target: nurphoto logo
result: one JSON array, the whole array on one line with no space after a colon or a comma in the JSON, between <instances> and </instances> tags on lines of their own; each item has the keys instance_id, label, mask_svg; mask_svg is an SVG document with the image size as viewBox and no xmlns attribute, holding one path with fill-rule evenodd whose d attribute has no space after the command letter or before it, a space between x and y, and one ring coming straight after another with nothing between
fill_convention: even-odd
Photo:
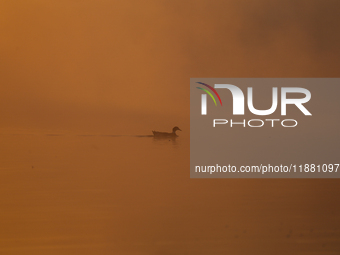
<instances>
[{"instance_id":1,"label":"nurphoto logo","mask_svg":"<svg viewBox=\"0 0 340 255\"><path fill-rule=\"evenodd\" d=\"M340 106L338 98L340 78L198 78L190 78L190 178L340 178L339 150L338 148L340 120L334 116L334 112L340 112Z\"/></svg>"},{"instance_id":2,"label":"nurphoto logo","mask_svg":"<svg viewBox=\"0 0 340 255\"><path fill-rule=\"evenodd\" d=\"M287 116L287 105L295 105L304 115L308 116L312 115L303 104L307 103L311 98L311 92L307 89L299 87L281 87L280 93L281 95L281 116ZM222 106L222 101L216 89L226 89L230 91L232 96L233 104L232 115L245 115L245 97L243 91L237 86L229 84L214 84L214 87L202 82L195 82L209 88L218 98L221 106ZM296 127L298 123L296 119L286 119L282 120L278 119L251 119L246 122L245 118L242 122L236 122L231 119L230 120L224 119L213 119L213 128L217 125L224 125L230 123L230 127L237 125L241 125L245 127L247 122L249 127L261 127L265 125L265 122L270 122L272 127L275 127L275 122L279 121L283 127ZM255 115L262 116L271 115L277 110L279 101L278 90L277 86L272 88L272 106L268 109L255 109L253 102L253 87L247 87L247 105L250 112ZM201 94L201 115L207 115L208 110L207 108L207 93L214 102L215 106L217 106L216 100L211 92L205 88L197 87L199 89L206 93L206 94ZM287 98L287 95L292 93L297 94L302 94L303 98Z\"/></svg>"}]
</instances>

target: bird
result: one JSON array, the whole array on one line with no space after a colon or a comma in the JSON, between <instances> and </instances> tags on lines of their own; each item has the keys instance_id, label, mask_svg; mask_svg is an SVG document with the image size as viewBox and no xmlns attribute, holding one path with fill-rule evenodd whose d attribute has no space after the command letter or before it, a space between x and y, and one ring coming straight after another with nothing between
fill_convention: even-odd
<instances>
[{"instance_id":1,"label":"bird","mask_svg":"<svg viewBox=\"0 0 340 255\"><path fill-rule=\"evenodd\" d=\"M176 133L177 130L182 131L181 129L176 126L172 129L172 133L165 132L153 131L152 130L154 137L161 138L174 138L178 136Z\"/></svg>"}]
</instances>

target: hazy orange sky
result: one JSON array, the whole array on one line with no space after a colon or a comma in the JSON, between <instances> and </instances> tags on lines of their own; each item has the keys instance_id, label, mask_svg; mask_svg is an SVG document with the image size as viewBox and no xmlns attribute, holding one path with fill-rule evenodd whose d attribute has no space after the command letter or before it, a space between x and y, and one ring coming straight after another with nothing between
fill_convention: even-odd
<instances>
[{"instance_id":1,"label":"hazy orange sky","mask_svg":"<svg viewBox=\"0 0 340 255\"><path fill-rule=\"evenodd\" d=\"M15 128L44 130L49 129L83 132L146 133L153 129L169 129L176 125L189 130L189 77L339 77L339 55L339 1L290 1L136 1L89 1L63 0L55 1L33 0L29 1L0 1L0 66L0 126L2 130Z\"/></svg>"}]
</instances>

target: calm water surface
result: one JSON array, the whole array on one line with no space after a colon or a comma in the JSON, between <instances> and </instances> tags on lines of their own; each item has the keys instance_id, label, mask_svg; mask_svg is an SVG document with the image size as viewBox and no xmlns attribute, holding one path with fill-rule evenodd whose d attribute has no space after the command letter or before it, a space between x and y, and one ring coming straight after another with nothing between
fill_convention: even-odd
<instances>
[{"instance_id":1,"label":"calm water surface","mask_svg":"<svg viewBox=\"0 0 340 255\"><path fill-rule=\"evenodd\" d=\"M338 180L267 180L189 179L189 136L183 135L176 140L156 140L151 137L143 137L104 135L51 134L12 134L0 135L0 254L83 254L253 254L340 254L340 189Z\"/></svg>"}]
</instances>

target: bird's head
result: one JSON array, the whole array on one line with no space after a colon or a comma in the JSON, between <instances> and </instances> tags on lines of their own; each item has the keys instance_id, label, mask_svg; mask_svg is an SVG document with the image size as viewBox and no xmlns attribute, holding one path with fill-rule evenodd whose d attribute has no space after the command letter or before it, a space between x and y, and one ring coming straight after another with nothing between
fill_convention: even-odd
<instances>
[{"instance_id":1,"label":"bird's head","mask_svg":"<svg viewBox=\"0 0 340 255\"><path fill-rule=\"evenodd\" d=\"M176 126L173 128L173 132L176 132L177 130L181 131L181 129Z\"/></svg>"}]
</instances>

